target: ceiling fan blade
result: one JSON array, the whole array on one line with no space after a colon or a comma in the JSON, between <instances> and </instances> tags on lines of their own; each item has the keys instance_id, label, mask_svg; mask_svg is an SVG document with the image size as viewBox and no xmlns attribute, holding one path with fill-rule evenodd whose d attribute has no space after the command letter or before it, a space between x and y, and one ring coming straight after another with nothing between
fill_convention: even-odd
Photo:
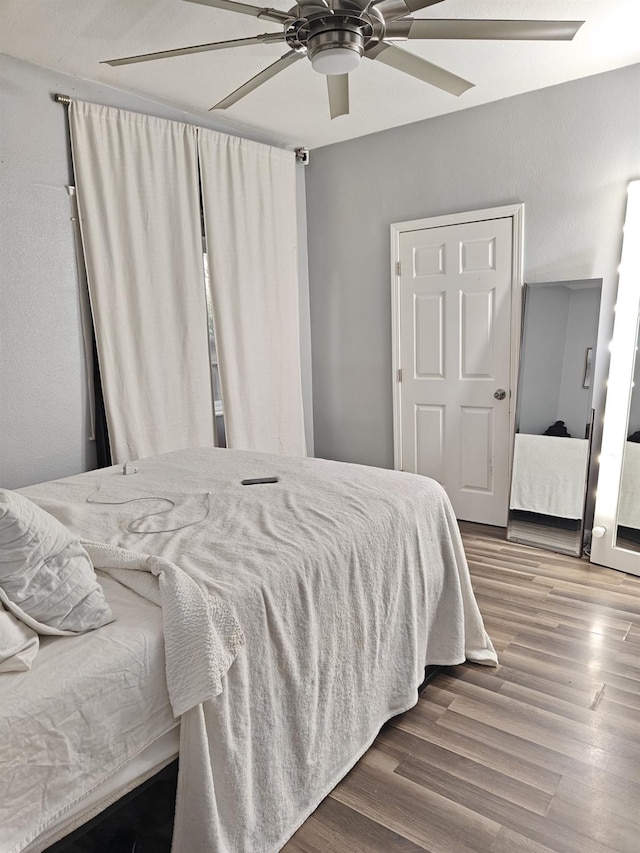
<instances>
[{"instance_id":1,"label":"ceiling fan blade","mask_svg":"<svg viewBox=\"0 0 640 853\"><path fill-rule=\"evenodd\" d=\"M382 13L385 21L390 21L398 18L402 18L413 13L437 4L444 0L379 0L379 2L372 1L368 6L373 6Z\"/></svg>"},{"instance_id":2,"label":"ceiling fan blade","mask_svg":"<svg viewBox=\"0 0 640 853\"><path fill-rule=\"evenodd\" d=\"M298 60L303 58L304 54L292 50L252 78L210 109L210 110L221 109L225 109L234 104L268 80Z\"/></svg>"},{"instance_id":3,"label":"ceiling fan blade","mask_svg":"<svg viewBox=\"0 0 640 853\"><path fill-rule=\"evenodd\" d=\"M284 33L269 33L246 38L206 44L151 53L104 61L100 64L106 64L114 67L129 64L198 53L261 43L275 43L283 41L285 37Z\"/></svg>"},{"instance_id":4,"label":"ceiling fan blade","mask_svg":"<svg viewBox=\"0 0 640 853\"><path fill-rule=\"evenodd\" d=\"M349 114L349 74L343 74L341 75L326 75L329 100L330 114L331 119L335 119L339 116Z\"/></svg>"},{"instance_id":5,"label":"ceiling fan blade","mask_svg":"<svg viewBox=\"0 0 640 853\"><path fill-rule=\"evenodd\" d=\"M257 6L239 2L235 0L186 0L186 2L190 2L222 9L229 11L245 14L282 24L292 20L292 16L285 12L275 9Z\"/></svg>"},{"instance_id":6,"label":"ceiling fan blade","mask_svg":"<svg viewBox=\"0 0 640 853\"><path fill-rule=\"evenodd\" d=\"M414 54L382 41L364 53L368 58L375 59L438 88L457 96L474 86L474 84Z\"/></svg>"},{"instance_id":7,"label":"ceiling fan blade","mask_svg":"<svg viewBox=\"0 0 640 853\"><path fill-rule=\"evenodd\" d=\"M572 40L584 22L578 21L493 20L481 20L408 19L391 21L386 28L385 39L458 39L469 40L473 39L496 40Z\"/></svg>"}]
</instances>

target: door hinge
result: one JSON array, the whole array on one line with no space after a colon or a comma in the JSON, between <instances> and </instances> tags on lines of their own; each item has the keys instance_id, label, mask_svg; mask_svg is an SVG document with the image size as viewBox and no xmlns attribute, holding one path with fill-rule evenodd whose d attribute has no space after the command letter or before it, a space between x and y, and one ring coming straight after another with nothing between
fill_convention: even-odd
<instances>
[{"instance_id":1,"label":"door hinge","mask_svg":"<svg viewBox=\"0 0 640 853\"><path fill-rule=\"evenodd\" d=\"M399 368L397 371L397 380L399 383L402 382L402 368Z\"/></svg>"},{"instance_id":2,"label":"door hinge","mask_svg":"<svg viewBox=\"0 0 640 853\"><path fill-rule=\"evenodd\" d=\"M396 263L396 274L399 278L401 275L401 263L402 262L398 261Z\"/></svg>"}]
</instances>

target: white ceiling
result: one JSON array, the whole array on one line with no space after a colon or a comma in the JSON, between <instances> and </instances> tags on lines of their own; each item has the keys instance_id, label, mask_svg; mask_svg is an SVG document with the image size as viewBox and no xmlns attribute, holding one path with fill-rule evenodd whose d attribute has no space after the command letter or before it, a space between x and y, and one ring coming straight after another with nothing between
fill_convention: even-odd
<instances>
[{"instance_id":1,"label":"white ceiling","mask_svg":"<svg viewBox=\"0 0 640 853\"><path fill-rule=\"evenodd\" d=\"M414 17L437 18L585 20L573 42L407 41L401 46L475 83L475 87L456 98L378 62L366 60L350 76L351 115L329 119L325 78L314 71L307 60L299 61L221 114L251 132L293 146L317 147L640 62L640 0L447 0L417 13ZM0 52L77 77L156 99L201 114L287 51L281 45L258 45L117 67L99 64L101 60L253 35L279 30L279 25L251 17L179 0L0 0ZM253 4L288 10L294 0L252 0Z\"/></svg>"}]
</instances>

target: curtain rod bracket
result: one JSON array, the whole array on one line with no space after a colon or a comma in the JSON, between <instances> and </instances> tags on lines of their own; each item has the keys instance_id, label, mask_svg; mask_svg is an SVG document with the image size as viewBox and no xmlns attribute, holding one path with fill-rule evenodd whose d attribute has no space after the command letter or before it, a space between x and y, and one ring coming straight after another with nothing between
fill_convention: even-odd
<instances>
[{"instance_id":1,"label":"curtain rod bracket","mask_svg":"<svg viewBox=\"0 0 640 853\"><path fill-rule=\"evenodd\" d=\"M71 97L64 94L56 93L54 96L54 100L58 103L60 103L66 106L70 105L71 101Z\"/></svg>"},{"instance_id":2,"label":"curtain rod bracket","mask_svg":"<svg viewBox=\"0 0 640 853\"><path fill-rule=\"evenodd\" d=\"M296 162L302 163L304 165L308 165L309 161L309 148L299 147L295 149L295 156Z\"/></svg>"}]
</instances>

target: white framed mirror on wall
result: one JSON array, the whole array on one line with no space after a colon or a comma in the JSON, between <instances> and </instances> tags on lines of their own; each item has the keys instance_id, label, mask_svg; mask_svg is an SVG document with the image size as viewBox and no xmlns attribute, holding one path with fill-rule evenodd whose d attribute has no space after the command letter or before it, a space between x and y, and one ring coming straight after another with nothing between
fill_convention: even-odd
<instances>
[{"instance_id":1,"label":"white framed mirror on wall","mask_svg":"<svg viewBox=\"0 0 640 853\"><path fill-rule=\"evenodd\" d=\"M586 493L591 443L594 382L593 377L599 326L602 279L567 281L525 284L521 352L516 413L516 427L507 531L507 540L577 556L582 553Z\"/></svg>"},{"instance_id":2,"label":"white framed mirror on wall","mask_svg":"<svg viewBox=\"0 0 640 853\"><path fill-rule=\"evenodd\" d=\"M640 319L640 179L629 183L627 202L611 350L610 372L607 389L591 551L592 562L640 575L640 446L638 442L640 427L640 370L638 354Z\"/></svg>"}]
</instances>

